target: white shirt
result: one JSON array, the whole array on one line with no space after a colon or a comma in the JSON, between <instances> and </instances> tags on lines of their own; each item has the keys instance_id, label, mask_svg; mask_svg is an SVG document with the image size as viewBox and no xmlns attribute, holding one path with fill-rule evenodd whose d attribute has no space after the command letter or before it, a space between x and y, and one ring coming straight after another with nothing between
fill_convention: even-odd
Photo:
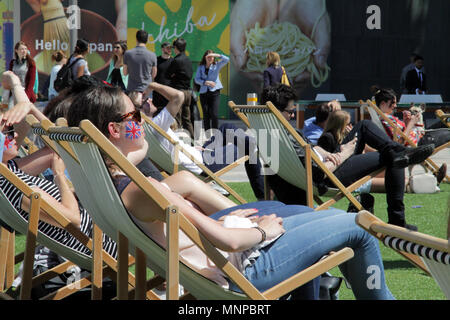
<instances>
[{"instance_id":1,"label":"white shirt","mask_svg":"<svg viewBox=\"0 0 450 320\"><path fill-rule=\"evenodd\" d=\"M50 76L48 93L49 97L56 96L58 95L58 93L54 88L54 82L57 76L57 74L62 67L62 65L58 65L58 64L52 67Z\"/></svg>"},{"instance_id":2,"label":"white shirt","mask_svg":"<svg viewBox=\"0 0 450 320\"><path fill-rule=\"evenodd\" d=\"M159 126L163 130L171 137L176 141L178 141L180 146L184 149L188 151L198 162L203 163L203 159L202 152L194 147L186 143L181 139L178 136L170 127L175 121L175 119L165 107L157 116L153 118L153 122ZM196 174L201 174L202 170L191 160L187 157L184 153L180 152L179 157L179 164L184 167L188 170ZM172 159L174 159L174 152L175 148L169 141L160 135L156 135L162 146L172 155Z\"/></svg>"}]
</instances>

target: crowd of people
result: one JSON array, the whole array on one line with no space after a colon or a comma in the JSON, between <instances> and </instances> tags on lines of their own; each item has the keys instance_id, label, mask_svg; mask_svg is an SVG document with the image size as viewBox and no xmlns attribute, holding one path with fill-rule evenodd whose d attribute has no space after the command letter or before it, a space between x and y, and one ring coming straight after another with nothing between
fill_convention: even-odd
<instances>
[{"instance_id":1,"label":"crowd of people","mask_svg":"<svg viewBox=\"0 0 450 320\"><path fill-rule=\"evenodd\" d=\"M218 111L222 86L218 73L229 61L229 57L209 50L205 52L194 77L192 63L186 53L187 42L181 38L161 44L162 54L158 57L146 47L148 35L143 29L136 33L137 46L129 49L124 41L115 42L107 78L103 80L90 75L87 60L90 45L83 39L78 40L74 53L68 58L61 52L55 52L52 58L55 62L50 77L48 105L42 113L34 104L36 96L33 90L36 68L23 42L16 44L16 57L11 63L11 70L2 74L2 87L10 91L14 105L1 114L2 141L0 157L4 165L58 210L86 235L92 237L93 221L68 184L63 161L47 146L23 158L18 157L18 149L27 133L15 130L28 114L33 114L38 120L66 118L70 126L78 126L82 120L88 119L141 171L156 188L190 220L258 290L264 291L310 266L329 253L349 246L354 252L354 257L339 266L357 299L395 299L387 286L378 240L356 224L354 213L332 208L316 212L306 206L306 192L275 174L268 177L268 184L277 199L264 201L264 184L255 138L230 124L218 125ZM361 193L386 192L388 223L414 230L418 227L406 222L404 199L407 166L421 163L433 153L435 147L450 141L448 129L418 137L418 147L411 148L393 140L392 133L386 126L387 135L370 121L364 120L352 125L350 115L342 110L339 102L335 100L323 104L317 109L315 117L305 121L304 130L296 129L328 168L346 186L378 169L385 168L384 175L374 179ZM245 166L250 185L258 201L242 205L238 205L199 179L205 173L188 157L179 158L185 169L165 178L147 156L147 150L152 147L145 138L141 111L215 173L243 154L249 156ZM163 222L154 222L148 212L154 203L116 166L106 161L117 190L128 212L148 236L162 246L166 245ZM271 101L288 121L292 119L298 98L276 52L268 52L261 103ZM240 291L189 238L180 233L180 254L196 271L225 288ZM194 91L198 92L203 112L204 130L215 129L222 135L212 134L201 147L186 143L178 138L175 129L184 129L194 138L193 116L197 103ZM90 256L90 251L48 215L42 214L39 231L75 250ZM30 212L30 201L4 177L0 176L0 187L20 215L27 220ZM319 299L319 277L289 293L289 299ZM391 114L395 108L396 96L392 90L378 89L375 93L375 102L384 113ZM53 84L64 64L70 67L72 77L70 85L58 91ZM313 183L322 188L328 188L332 183L316 165L313 169ZM368 288L367 269L374 265L381 270L378 288ZM102 247L114 258L117 254L117 244L104 234ZM239 218L248 228L231 227L224 224L228 217ZM413 115L405 118L403 129L409 135L415 120ZM291 136L296 153L302 162L306 153ZM159 143L173 155L175 147L161 136ZM142 134L126 134L130 126ZM43 178L38 175L49 169L52 174Z\"/></svg>"}]
</instances>

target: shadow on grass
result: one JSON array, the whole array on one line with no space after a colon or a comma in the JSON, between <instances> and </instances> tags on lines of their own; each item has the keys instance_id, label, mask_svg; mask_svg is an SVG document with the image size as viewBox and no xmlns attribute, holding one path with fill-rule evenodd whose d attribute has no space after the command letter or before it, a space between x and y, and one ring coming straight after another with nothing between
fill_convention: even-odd
<instances>
[{"instance_id":1,"label":"shadow on grass","mask_svg":"<svg viewBox=\"0 0 450 320\"><path fill-rule=\"evenodd\" d=\"M385 270L392 269L415 269L419 270L418 268L411 263L407 261L401 260L397 260L391 261L393 260L389 261L383 261L384 268ZM427 274L421 270L419 271L425 275Z\"/></svg>"}]
</instances>

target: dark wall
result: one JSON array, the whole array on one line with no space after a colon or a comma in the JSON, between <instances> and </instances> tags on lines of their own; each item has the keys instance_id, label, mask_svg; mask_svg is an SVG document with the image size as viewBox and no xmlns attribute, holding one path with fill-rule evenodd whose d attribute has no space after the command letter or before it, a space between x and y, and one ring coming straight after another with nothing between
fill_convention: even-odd
<instances>
[{"instance_id":1,"label":"dark wall","mask_svg":"<svg viewBox=\"0 0 450 320\"><path fill-rule=\"evenodd\" d=\"M399 94L399 81L401 69L409 63L409 56L411 52L419 52L425 59L429 94L441 94L444 101L450 100L450 63L448 57L450 26L450 0L372 0L368 1L360 0L327 0L327 6L331 21L331 50L328 61L332 69L329 80L320 88L321 92L345 93L347 100L355 100L371 97L369 87L374 84L392 88ZM368 14L366 14L367 7L374 4L381 8L381 30L369 30L366 25ZM303 99L314 98L315 94L311 91L304 95Z\"/></svg>"}]
</instances>

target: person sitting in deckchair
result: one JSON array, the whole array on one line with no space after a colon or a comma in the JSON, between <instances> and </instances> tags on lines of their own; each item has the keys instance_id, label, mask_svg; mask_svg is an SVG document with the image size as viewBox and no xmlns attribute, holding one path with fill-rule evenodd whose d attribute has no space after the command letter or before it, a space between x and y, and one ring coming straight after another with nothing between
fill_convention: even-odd
<instances>
[{"instance_id":1,"label":"person sitting in deckchair","mask_svg":"<svg viewBox=\"0 0 450 320\"><path fill-rule=\"evenodd\" d=\"M388 207L388 223L417 230L416 226L406 224L405 220L403 199L405 187L404 168L411 164L420 163L433 153L434 145L428 145L415 148L407 148L387 138L371 121L364 120L357 123L340 144L327 151L318 146L312 148L324 162L327 168L341 181L344 186L348 186L359 179L376 170L386 166L386 173L385 184ZM279 109L286 120L290 119L294 108L293 104L296 97L294 91L289 87L282 84L264 89L261 99L263 103L270 101ZM306 198L305 191L291 185L276 175L272 175L268 180L278 199L288 203L301 203L302 196ZM319 167L313 165L313 181L319 185L331 185ZM305 154L303 149L294 138L290 136L295 150L300 159L304 162ZM362 153L366 144L378 151L376 152ZM296 131L303 136L300 130Z\"/></svg>"},{"instance_id":2,"label":"person sitting in deckchair","mask_svg":"<svg viewBox=\"0 0 450 320\"><path fill-rule=\"evenodd\" d=\"M250 184L257 199L264 199L264 182L261 173L261 165L257 154L256 141L242 130L231 124L223 124L205 144L201 147L194 147L186 143L181 139L177 135L170 127L176 122L175 116L179 111L184 99L183 92L164 85L152 82L146 90L145 95L154 90L163 96L168 100L167 106L151 120L166 132L201 163L213 172L217 172L244 155L248 155L250 159L245 162L245 167L249 180ZM197 174L202 174L202 170L190 159L182 153L180 153L179 163L188 170ZM157 109L153 104L151 99L147 99L143 102L132 96L132 100L135 106L141 106L149 111L152 115ZM175 151L174 146L162 136L158 135L158 139L165 149L173 155Z\"/></svg>"},{"instance_id":3,"label":"person sitting in deckchair","mask_svg":"<svg viewBox=\"0 0 450 320\"><path fill-rule=\"evenodd\" d=\"M356 256L340 266L357 299L394 299L386 285L383 266L377 240L355 224L355 215L334 209L314 212L310 207L285 205L279 202L264 201L238 206L233 206L220 210L211 206L205 207L201 202L193 206L172 189L149 177L150 183L172 204L177 206L186 218L215 246L220 249L257 289L261 291L273 286L311 265L330 252L349 246L354 250ZM99 87L81 93L74 101L68 113L68 126L78 126L83 119L89 119L129 161L136 165L146 154L149 146L142 135L132 140L126 132L126 126L131 122L141 124L142 120L132 101L117 88ZM139 221L140 227L155 241L163 247L166 245L163 222L153 220L151 214L155 204L138 186L115 165L108 164L125 207L131 216ZM224 287L236 290L240 290L229 282L207 256L184 235L180 234L179 252L181 259L187 261L196 271ZM229 214L240 217L243 223L256 224L255 228L226 228L223 223L209 217L223 216ZM366 272L369 266L376 266L380 272L379 287L369 289L367 285L368 276ZM191 192L204 182L199 181L195 184L187 184L179 187ZM258 217L248 218L257 213ZM245 257L256 256L250 260ZM224 218L226 223L229 215Z\"/></svg>"}]
</instances>

